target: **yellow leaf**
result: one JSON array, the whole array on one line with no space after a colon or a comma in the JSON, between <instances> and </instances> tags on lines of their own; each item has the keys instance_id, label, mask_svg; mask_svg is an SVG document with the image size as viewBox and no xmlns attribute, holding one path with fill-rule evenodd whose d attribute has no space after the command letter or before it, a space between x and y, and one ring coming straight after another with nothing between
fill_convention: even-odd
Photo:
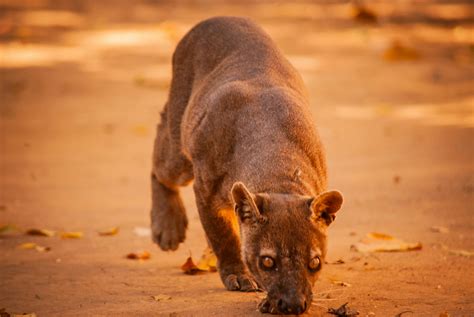
<instances>
[{"instance_id":1,"label":"yellow leaf","mask_svg":"<svg viewBox=\"0 0 474 317\"><path fill-rule=\"evenodd\" d=\"M156 295L152 296L152 299L156 301L159 301L170 300L172 297L168 295L164 294L158 294L160 295Z\"/></svg>"},{"instance_id":2,"label":"yellow leaf","mask_svg":"<svg viewBox=\"0 0 474 317\"><path fill-rule=\"evenodd\" d=\"M83 237L83 233L81 232L65 232L61 233L61 238L66 239L79 239Z\"/></svg>"},{"instance_id":3,"label":"yellow leaf","mask_svg":"<svg viewBox=\"0 0 474 317\"><path fill-rule=\"evenodd\" d=\"M47 252L51 250L51 248L49 247L42 246L35 244L37 243L27 242L29 243L24 243L19 245L18 247L22 249L27 249L31 250L34 249L39 252Z\"/></svg>"},{"instance_id":4,"label":"yellow leaf","mask_svg":"<svg viewBox=\"0 0 474 317\"><path fill-rule=\"evenodd\" d=\"M47 252L51 250L51 248L49 247L41 246L37 245L35 248L36 251L41 252Z\"/></svg>"},{"instance_id":5,"label":"yellow leaf","mask_svg":"<svg viewBox=\"0 0 474 317\"><path fill-rule=\"evenodd\" d=\"M207 247L204 251L196 267L200 270L203 271L210 271L212 272L217 271L217 258L211 248Z\"/></svg>"},{"instance_id":6,"label":"yellow leaf","mask_svg":"<svg viewBox=\"0 0 474 317\"><path fill-rule=\"evenodd\" d=\"M22 249L32 249L36 248L37 244L36 243L28 242L29 243L24 243L19 245L18 247Z\"/></svg>"},{"instance_id":7,"label":"yellow leaf","mask_svg":"<svg viewBox=\"0 0 474 317\"><path fill-rule=\"evenodd\" d=\"M2 234L6 234L10 232L16 231L18 230L14 225L10 225L8 224L6 225L1 225L0 228L0 235Z\"/></svg>"},{"instance_id":8,"label":"yellow leaf","mask_svg":"<svg viewBox=\"0 0 474 317\"><path fill-rule=\"evenodd\" d=\"M185 263L181 266L181 270L186 274L190 275L194 275L198 273L207 272L213 272L217 271L217 259L213 251L208 246L203 252L202 256L197 265L194 262L191 256L188 257Z\"/></svg>"},{"instance_id":9,"label":"yellow leaf","mask_svg":"<svg viewBox=\"0 0 474 317\"><path fill-rule=\"evenodd\" d=\"M393 240L394 238L394 237L387 234L374 232L372 232L367 234L367 237L375 239L384 240Z\"/></svg>"},{"instance_id":10,"label":"yellow leaf","mask_svg":"<svg viewBox=\"0 0 474 317\"><path fill-rule=\"evenodd\" d=\"M416 243L409 243L391 236L387 234L373 232L368 234L366 238L357 243L350 248L360 252L389 252L408 251L421 250L423 245L420 242Z\"/></svg>"},{"instance_id":11,"label":"yellow leaf","mask_svg":"<svg viewBox=\"0 0 474 317\"><path fill-rule=\"evenodd\" d=\"M26 234L31 235L40 236L51 237L55 235L55 231L44 229L40 229L34 228L26 231Z\"/></svg>"},{"instance_id":12,"label":"yellow leaf","mask_svg":"<svg viewBox=\"0 0 474 317\"><path fill-rule=\"evenodd\" d=\"M101 236L110 236L115 235L119 232L119 228L117 227L113 227L108 229L100 231L97 233Z\"/></svg>"}]
</instances>

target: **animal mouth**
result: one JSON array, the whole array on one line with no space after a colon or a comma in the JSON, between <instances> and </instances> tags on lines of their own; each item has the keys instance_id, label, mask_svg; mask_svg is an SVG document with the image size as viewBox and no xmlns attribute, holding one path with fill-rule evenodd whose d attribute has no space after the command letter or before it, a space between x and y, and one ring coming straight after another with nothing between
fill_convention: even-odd
<instances>
[{"instance_id":1,"label":"animal mouth","mask_svg":"<svg viewBox=\"0 0 474 317\"><path fill-rule=\"evenodd\" d=\"M290 305L286 303L281 299L277 301L272 301L267 297L261 301L258 308L261 313L278 314L288 314L297 315L302 314L307 311L309 305L306 300L302 302L297 305Z\"/></svg>"}]
</instances>

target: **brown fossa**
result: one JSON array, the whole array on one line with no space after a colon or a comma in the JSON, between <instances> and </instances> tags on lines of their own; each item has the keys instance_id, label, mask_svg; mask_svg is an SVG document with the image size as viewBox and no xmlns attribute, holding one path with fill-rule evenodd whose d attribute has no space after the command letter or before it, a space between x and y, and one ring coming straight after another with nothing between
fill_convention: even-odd
<instances>
[{"instance_id":1,"label":"brown fossa","mask_svg":"<svg viewBox=\"0 0 474 317\"><path fill-rule=\"evenodd\" d=\"M309 309L312 298L312 288L322 267L326 253L326 228L334 219L342 204L342 195L336 191L327 191L326 163L323 148L309 112L309 99L301 77L263 30L249 19L234 17L217 17L203 21L190 30L179 43L173 55L173 76L168 100L161 114L161 121L157 129L153 158L151 224L153 240L164 250L176 250L184 240L188 222L178 188L189 184L192 180L199 214L209 243L217 257L220 277L228 290L252 291L263 289L268 295L259 305L260 312L292 314L301 314Z\"/></svg>"}]
</instances>

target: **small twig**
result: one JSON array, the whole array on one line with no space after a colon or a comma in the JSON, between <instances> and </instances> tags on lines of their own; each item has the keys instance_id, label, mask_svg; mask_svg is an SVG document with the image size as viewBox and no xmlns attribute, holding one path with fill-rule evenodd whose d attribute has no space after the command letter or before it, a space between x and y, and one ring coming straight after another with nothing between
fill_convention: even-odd
<instances>
[{"instance_id":1,"label":"small twig","mask_svg":"<svg viewBox=\"0 0 474 317\"><path fill-rule=\"evenodd\" d=\"M327 291L314 294L315 295L328 295L335 292L340 291L340 295L335 298L336 299L341 299L343 296L346 290L342 288L340 289L332 289ZM315 300L327 300L327 298L315 298L317 299L312 299Z\"/></svg>"},{"instance_id":2,"label":"small twig","mask_svg":"<svg viewBox=\"0 0 474 317\"><path fill-rule=\"evenodd\" d=\"M314 293L314 295L325 294L333 292L340 291L344 292L346 290L342 288L333 288L325 291L324 291L316 293Z\"/></svg>"},{"instance_id":3,"label":"small twig","mask_svg":"<svg viewBox=\"0 0 474 317\"><path fill-rule=\"evenodd\" d=\"M321 308L322 308L326 310L328 310L328 307L327 307L320 305L317 304L313 302L310 304Z\"/></svg>"}]
</instances>

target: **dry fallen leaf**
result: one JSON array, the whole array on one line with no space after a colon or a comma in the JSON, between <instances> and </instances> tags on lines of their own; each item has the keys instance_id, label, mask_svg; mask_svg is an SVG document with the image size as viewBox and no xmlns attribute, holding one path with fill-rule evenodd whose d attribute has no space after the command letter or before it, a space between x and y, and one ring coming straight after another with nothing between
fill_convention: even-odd
<instances>
[{"instance_id":1,"label":"dry fallen leaf","mask_svg":"<svg viewBox=\"0 0 474 317\"><path fill-rule=\"evenodd\" d=\"M181 269L185 274L192 275L196 274L201 271L194 263L191 256L189 256L186 261L181 267Z\"/></svg>"},{"instance_id":2,"label":"dry fallen leaf","mask_svg":"<svg viewBox=\"0 0 474 317\"><path fill-rule=\"evenodd\" d=\"M6 225L1 225L0 228L0 235L8 234L9 233L18 231L18 229L17 227L13 225L8 224Z\"/></svg>"},{"instance_id":3,"label":"dry fallen leaf","mask_svg":"<svg viewBox=\"0 0 474 317\"><path fill-rule=\"evenodd\" d=\"M146 260L150 259L151 256L150 253L146 251L141 251L143 252L129 253L126 257L127 259L138 260Z\"/></svg>"},{"instance_id":4,"label":"dry fallen leaf","mask_svg":"<svg viewBox=\"0 0 474 317\"><path fill-rule=\"evenodd\" d=\"M182 270L185 274L192 275L203 272L213 272L217 271L217 258L212 250L208 246L204 251L197 265L193 262L192 256L189 256L186 261L181 267Z\"/></svg>"},{"instance_id":5,"label":"dry fallen leaf","mask_svg":"<svg viewBox=\"0 0 474 317\"><path fill-rule=\"evenodd\" d=\"M201 258L198 263L196 267L200 270L203 271L209 271L213 272L217 271L217 258L212 249L208 247L204 251Z\"/></svg>"},{"instance_id":6,"label":"dry fallen leaf","mask_svg":"<svg viewBox=\"0 0 474 317\"><path fill-rule=\"evenodd\" d=\"M9 313L4 309L6 308L2 308L1 310L0 308L0 317L32 317L36 317L38 316L34 313L23 313L19 314L13 313Z\"/></svg>"},{"instance_id":7,"label":"dry fallen leaf","mask_svg":"<svg viewBox=\"0 0 474 317\"><path fill-rule=\"evenodd\" d=\"M439 226L433 226L429 229L433 232L440 233L449 233L449 229L447 227Z\"/></svg>"},{"instance_id":8,"label":"dry fallen leaf","mask_svg":"<svg viewBox=\"0 0 474 317\"><path fill-rule=\"evenodd\" d=\"M448 312L444 312L440 314L439 317L450 317L450 316Z\"/></svg>"},{"instance_id":9,"label":"dry fallen leaf","mask_svg":"<svg viewBox=\"0 0 474 317\"><path fill-rule=\"evenodd\" d=\"M172 297L168 295L164 294L158 294L160 295L151 296L153 300L158 301L170 300Z\"/></svg>"},{"instance_id":10,"label":"dry fallen leaf","mask_svg":"<svg viewBox=\"0 0 474 317\"><path fill-rule=\"evenodd\" d=\"M81 232L65 232L61 233L61 238L66 239L79 239L83 237L83 233Z\"/></svg>"},{"instance_id":11,"label":"dry fallen leaf","mask_svg":"<svg viewBox=\"0 0 474 317\"><path fill-rule=\"evenodd\" d=\"M133 230L134 234L140 237L150 237L151 235L151 229L148 227L135 227Z\"/></svg>"},{"instance_id":12,"label":"dry fallen leaf","mask_svg":"<svg viewBox=\"0 0 474 317\"><path fill-rule=\"evenodd\" d=\"M47 252L51 250L51 248L49 247L42 246L35 244L37 243L27 242L29 243L24 243L19 245L18 247L22 249L34 249L39 252Z\"/></svg>"},{"instance_id":13,"label":"dry fallen leaf","mask_svg":"<svg viewBox=\"0 0 474 317\"><path fill-rule=\"evenodd\" d=\"M115 235L119 232L119 228L117 227L113 227L108 229L100 231L97 233L101 236L110 236Z\"/></svg>"},{"instance_id":14,"label":"dry fallen leaf","mask_svg":"<svg viewBox=\"0 0 474 317\"><path fill-rule=\"evenodd\" d=\"M461 250L449 250L448 249L449 253L460 256L466 257L470 257L474 256L474 252L460 249Z\"/></svg>"},{"instance_id":15,"label":"dry fallen leaf","mask_svg":"<svg viewBox=\"0 0 474 317\"><path fill-rule=\"evenodd\" d=\"M34 228L26 231L27 236L28 235L43 236L47 237L51 237L55 235L55 231L44 229L38 229Z\"/></svg>"},{"instance_id":16,"label":"dry fallen leaf","mask_svg":"<svg viewBox=\"0 0 474 317\"><path fill-rule=\"evenodd\" d=\"M407 46L398 41L395 40L387 47L383 53L383 58L388 61L395 61L412 60L416 60L420 58L419 52L415 49Z\"/></svg>"},{"instance_id":17,"label":"dry fallen leaf","mask_svg":"<svg viewBox=\"0 0 474 317\"><path fill-rule=\"evenodd\" d=\"M392 236L387 234L374 232L372 232L367 234L367 237L374 239L383 240L392 240L395 238Z\"/></svg>"},{"instance_id":18,"label":"dry fallen leaf","mask_svg":"<svg viewBox=\"0 0 474 317\"><path fill-rule=\"evenodd\" d=\"M370 10L369 8L359 5L354 5L352 9L352 18L356 21L362 23L369 24L373 24L377 23L377 16L374 11Z\"/></svg>"},{"instance_id":19,"label":"dry fallen leaf","mask_svg":"<svg viewBox=\"0 0 474 317\"><path fill-rule=\"evenodd\" d=\"M374 232L367 234L366 238L364 238L350 248L360 252L390 252L405 251L422 250L422 244L418 242L419 243L409 243L402 240L396 238L387 234Z\"/></svg>"},{"instance_id":20,"label":"dry fallen leaf","mask_svg":"<svg viewBox=\"0 0 474 317\"><path fill-rule=\"evenodd\" d=\"M36 251L41 252L47 252L51 250L51 249L52 248L48 247L37 245L35 248Z\"/></svg>"},{"instance_id":21,"label":"dry fallen leaf","mask_svg":"<svg viewBox=\"0 0 474 317\"><path fill-rule=\"evenodd\" d=\"M352 284L341 281L335 280L331 280L331 283L335 285L346 287L351 287L352 285Z\"/></svg>"},{"instance_id":22,"label":"dry fallen leaf","mask_svg":"<svg viewBox=\"0 0 474 317\"><path fill-rule=\"evenodd\" d=\"M359 315L359 312L353 310L348 307L347 308L348 303L346 303L337 308L330 308L328 309L328 313L331 314L341 317L346 317Z\"/></svg>"},{"instance_id":23,"label":"dry fallen leaf","mask_svg":"<svg viewBox=\"0 0 474 317\"><path fill-rule=\"evenodd\" d=\"M19 245L18 247L22 249L34 249L37 245L36 243L28 242L29 243L24 243Z\"/></svg>"}]
</instances>

